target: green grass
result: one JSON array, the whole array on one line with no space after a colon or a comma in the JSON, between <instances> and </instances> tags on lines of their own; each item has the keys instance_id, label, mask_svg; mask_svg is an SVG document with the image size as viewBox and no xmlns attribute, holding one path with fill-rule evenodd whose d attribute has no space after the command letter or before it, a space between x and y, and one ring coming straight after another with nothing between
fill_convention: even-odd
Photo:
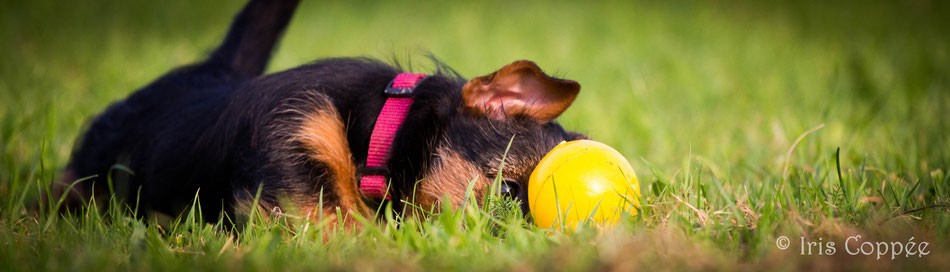
<instances>
[{"instance_id":1,"label":"green grass","mask_svg":"<svg viewBox=\"0 0 950 272\"><path fill-rule=\"evenodd\" d=\"M198 60L218 42L243 1L2 1L0 20L0 271L46 270L404 270L469 269L473 270L710 269L947 269L950 265L950 209L950 168L950 46L948 6L941 1L824 3L686 1L617 3L508 1L407 3L347 1L302 3L269 70L278 71L323 57L368 55L382 58L412 56L421 71L424 52L431 52L468 77L484 75L516 59L532 59L550 72L579 81L583 87L577 102L559 119L565 127L585 133L625 153L639 174L645 207L640 213L609 233L545 234L496 201L441 214L429 220L385 220L360 232L327 234L311 223L286 217L255 220L241 233L198 222L194 213L165 226L139 221L117 209L66 216L26 208L60 173L85 120L171 68ZM857 233L863 240L928 242L931 255L888 260L846 254L844 240ZM835 256L800 256L798 238L836 242ZM792 246L783 252L774 243L782 234L791 238Z\"/></svg>"}]
</instances>

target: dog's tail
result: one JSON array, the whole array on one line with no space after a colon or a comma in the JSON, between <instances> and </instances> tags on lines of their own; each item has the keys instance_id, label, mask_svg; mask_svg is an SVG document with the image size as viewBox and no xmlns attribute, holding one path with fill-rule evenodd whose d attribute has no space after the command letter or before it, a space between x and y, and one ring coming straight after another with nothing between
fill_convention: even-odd
<instances>
[{"instance_id":1,"label":"dog's tail","mask_svg":"<svg viewBox=\"0 0 950 272\"><path fill-rule=\"evenodd\" d=\"M240 13L235 17L223 42L211 55L206 63L226 67L241 76L246 78L255 77L263 73L271 56L273 50L287 26L300 0L250 0Z\"/></svg>"}]
</instances>

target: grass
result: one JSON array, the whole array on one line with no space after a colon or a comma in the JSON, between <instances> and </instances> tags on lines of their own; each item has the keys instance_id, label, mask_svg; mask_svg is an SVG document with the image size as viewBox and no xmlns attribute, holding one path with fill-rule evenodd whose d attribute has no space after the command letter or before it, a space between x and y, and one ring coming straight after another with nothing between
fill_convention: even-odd
<instances>
[{"instance_id":1,"label":"grass","mask_svg":"<svg viewBox=\"0 0 950 272\"><path fill-rule=\"evenodd\" d=\"M911 269L946 270L950 265L950 106L950 46L948 6L940 1L887 2L638 2L384 2L342 1L327 3L304 1L269 70L280 71L321 57L370 55L382 58L416 56L431 52L468 77L486 74L515 59L531 59L555 74L580 81L583 93L559 122L614 147L630 159L640 178L644 210L609 233L547 234L525 222L501 200L445 212L427 221L390 219L359 232L326 234L311 222L287 217L255 219L240 233L201 223L192 212L165 226L143 222L117 209L64 216L26 208L60 174L76 136L88 118L171 68L201 59L218 41L243 1L95 1L3 1L0 11L0 173L0 270L366 270L494 270L691 269L740 270ZM844 243L849 236L861 234L864 241L928 242L929 256L889 258L847 255ZM837 243L835 255L800 255L800 239ZM792 238L789 250L775 248L779 236Z\"/></svg>"}]
</instances>

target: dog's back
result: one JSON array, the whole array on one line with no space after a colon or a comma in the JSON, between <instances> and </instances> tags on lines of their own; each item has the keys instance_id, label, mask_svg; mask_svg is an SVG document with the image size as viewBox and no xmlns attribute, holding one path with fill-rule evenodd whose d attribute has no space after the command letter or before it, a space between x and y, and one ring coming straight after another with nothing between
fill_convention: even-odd
<instances>
[{"instance_id":1,"label":"dog's back","mask_svg":"<svg viewBox=\"0 0 950 272\"><path fill-rule=\"evenodd\" d=\"M61 183L53 187L55 195L67 194L66 207L76 207L84 204L94 196L103 204L107 193L114 190L117 197L135 201L138 196L155 199L137 199L144 204L138 208L175 211L181 208L182 198L193 197L198 187L220 187L220 190L205 190L200 197L210 199L230 197L227 184L207 184L227 179L223 174L230 173L216 145L203 145L200 138L203 132L216 125L221 112L227 107L227 96L243 83L262 74L275 46L291 18L299 0L253 0L236 16L224 41L206 61L173 70L121 101L115 103L92 121L84 135L77 142ZM140 177L165 178L175 183L143 184ZM222 201L206 201L203 210L220 211ZM147 169L150 173L130 173L115 165L123 165L131 169ZM82 179L71 192L67 192L68 184ZM154 167L140 167L147 164Z\"/></svg>"}]
</instances>

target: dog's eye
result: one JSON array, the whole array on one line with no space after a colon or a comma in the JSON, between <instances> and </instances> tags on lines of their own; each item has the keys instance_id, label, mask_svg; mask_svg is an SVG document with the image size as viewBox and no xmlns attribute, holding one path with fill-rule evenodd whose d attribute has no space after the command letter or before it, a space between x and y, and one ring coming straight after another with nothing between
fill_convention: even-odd
<instances>
[{"instance_id":1,"label":"dog's eye","mask_svg":"<svg viewBox=\"0 0 950 272\"><path fill-rule=\"evenodd\" d=\"M513 179L509 178L504 178L500 185L500 193L511 196L516 196L519 194L520 190L520 186L518 182Z\"/></svg>"}]
</instances>

